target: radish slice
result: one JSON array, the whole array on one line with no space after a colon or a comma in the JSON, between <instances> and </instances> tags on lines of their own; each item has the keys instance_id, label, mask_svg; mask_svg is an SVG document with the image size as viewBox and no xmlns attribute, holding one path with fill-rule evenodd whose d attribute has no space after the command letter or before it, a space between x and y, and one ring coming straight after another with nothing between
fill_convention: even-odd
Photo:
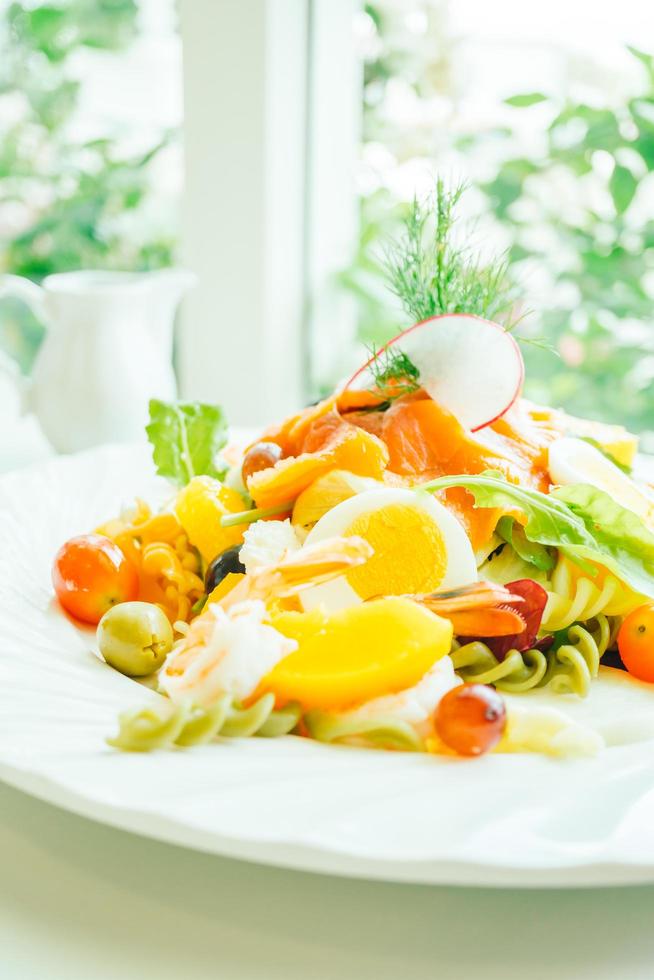
<instances>
[{"instance_id":1,"label":"radish slice","mask_svg":"<svg viewBox=\"0 0 654 980\"><path fill-rule=\"evenodd\" d=\"M425 320L409 328L388 343L347 382L345 387L357 390L375 390L375 381L371 366L377 358L395 348L406 355L419 371L419 383L431 397L455 416L461 424L473 431L489 425L508 411L520 395L524 378L524 364L517 342L502 326L472 315L460 314L446 314Z\"/></svg>"}]
</instances>

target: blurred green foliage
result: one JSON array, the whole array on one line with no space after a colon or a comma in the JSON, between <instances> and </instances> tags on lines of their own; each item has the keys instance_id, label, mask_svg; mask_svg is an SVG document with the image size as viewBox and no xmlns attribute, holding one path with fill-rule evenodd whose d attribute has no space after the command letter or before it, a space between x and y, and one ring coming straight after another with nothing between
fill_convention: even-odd
<instances>
[{"instance_id":1,"label":"blurred green foliage","mask_svg":"<svg viewBox=\"0 0 654 980\"><path fill-rule=\"evenodd\" d=\"M581 415L623 423L646 434L645 445L654 449L654 222L651 217L654 194L654 58L646 52L630 49L641 68L641 91L618 106L600 93L589 102L553 98L542 92L520 92L505 101L515 116L515 126L492 124L461 137L445 125L430 144L434 170L439 168L439 148L457 151L467 159L496 160L495 173L481 184L482 204L509 242L510 273L519 288L528 312L521 330L552 345L560 356L527 345L524 350L527 367L527 395ZM364 139L390 145L398 166L426 152L414 132L385 134L382 91L396 71L418 99L447 91L446 43L433 44L433 67L407 67L406 39L393 37L393 6L380 0L365 7L377 37L366 67L364 97ZM361 197L362 230L358 255L341 280L358 300L360 338L368 344L381 342L407 323L385 288L379 255L388 236L394 234L404 206L381 182L381 186ZM520 151L521 113L538 113L539 138ZM416 45L418 62L430 45Z\"/></svg>"},{"instance_id":2,"label":"blurred green foliage","mask_svg":"<svg viewBox=\"0 0 654 980\"><path fill-rule=\"evenodd\" d=\"M511 272L533 313L525 321L527 331L552 343L561 357L526 347L528 394L580 414L622 422L654 436L654 221L645 199L654 193L654 58L631 48L643 75L640 91L619 105L599 97L586 101L559 100L540 92L520 92L506 100L516 120L515 127L493 125L463 137L441 126L429 147L437 170L440 151L450 144L467 156L498 160L494 174L481 185L485 206L510 242ZM172 136L168 134L138 154L127 154L114 134L86 141L76 136L73 122L80 103L80 81L73 68L79 51L124 52L138 35L138 0L53 0L49 2L0 2L0 269L39 280L50 273L83 267L141 269L171 264L175 245L174 234L158 230L135 236L126 232L119 219L144 207L149 194L149 168ZM384 92L399 79L424 101L448 92L451 51L437 4L423 5L428 41L419 42L402 27L406 12L382 0L364 5L376 38L364 65L364 142L389 148L399 165L425 154L420 135L408 125L401 146L383 111ZM385 240L399 230L406 207L382 181L361 194L361 233L357 258L341 277L341 284L357 299L360 339L368 345L381 342L407 323L386 285L379 256ZM28 371L43 330L19 302L4 300L0 306L0 343ZM522 113L539 113L543 138L518 153L516 136Z\"/></svg>"},{"instance_id":3,"label":"blurred green foliage","mask_svg":"<svg viewBox=\"0 0 654 980\"><path fill-rule=\"evenodd\" d=\"M642 93L617 109L550 99L540 93L523 94L507 101L524 112L537 105L552 109L543 151L531 157L507 156L494 178L482 186L492 210L511 235L510 257L516 278L528 282L529 270L541 265L548 270L553 286L550 301L535 313L540 332L561 352L560 361L527 350L526 357L531 389L535 396L561 404L577 414L622 421L636 430L654 430L654 223L644 197L652 198L654 185L654 57L631 48L644 69Z\"/></svg>"},{"instance_id":4,"label":"blurred green foliage","mask_svg":"<svg viewBox=\"0 0 654 980\"><path fill-rule=\"evenodd\" d=\"M74 55L82 49L122 53L138 33L138 5L136 0L60 0L48 3L11 2L0 7L0 271L26 276L38 282L48 274L81 268L146 269L171 264L175 237L158 231L147 237L126 235L118 218L143 206L149 191L149 166L173 135L165 132L156 144L134 155L126 153L113 135L88 141L76 135L74 121L80 98L80 82L73 72ZM23 370L29 369L43 330L21 303L7 298L0 307L0 345L16 358Z\"/></svg>"},{"instance_id":5,"label":"blurred green foliage","mask_svg":"<svg viewBox=\"0 0 654 980\"><path fill-rule=\"evenodd\" d=\"M356 299L358 336L361 342L369 349L391 338L405 323L399 302L395 300L389 289L385 272L382 251L385 242L403 232L403 219L408 213L407 205L395 200L387 190L379 189L373 193L361 196L359 201L360 231L356 255L351 265L343 270L339 276L340 285Z\"/></svg>"}]
</instances>

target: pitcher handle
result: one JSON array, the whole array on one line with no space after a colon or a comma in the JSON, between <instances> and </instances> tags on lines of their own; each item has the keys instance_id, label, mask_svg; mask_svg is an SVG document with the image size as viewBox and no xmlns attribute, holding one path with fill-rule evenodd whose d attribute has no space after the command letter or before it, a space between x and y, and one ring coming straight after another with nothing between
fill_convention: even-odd
<instances>
[{"instance_id":1,"label":"pitcher handle","mask_svg":"<svg viewBox=\"0 0 654 980\"><path fill-rule=\"evenodd\" d=\"M0 299L13 296L23 301L31 310L40 322L46 325L47 317L45 307L45 291L38 285L25 277L8 274L0 276Z\"/></svg>"},{"instance_id":2,"label":"pitcher handle","mask_svg":"<svg viewBox=\"0 0 654 980\"><path fill-rule=\"evenodd\" d=\"M23 301L43 325L47 325L47 318L44 299L46 294L42 288L27 278L20 276L7 274L0 277L0 299L13 296ZM0 373L11 379L19 390L21 408L24 412L27 408L27 400L29 383L21 373L15 361L5 353L0 350Z\"/></svg>"}]
</instances>

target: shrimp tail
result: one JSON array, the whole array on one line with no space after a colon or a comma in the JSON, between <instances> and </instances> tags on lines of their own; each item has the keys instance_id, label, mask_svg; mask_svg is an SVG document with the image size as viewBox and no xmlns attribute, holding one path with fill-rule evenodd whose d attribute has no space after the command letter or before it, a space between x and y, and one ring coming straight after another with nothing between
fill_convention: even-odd
<instances>
[{"instance_id":1,"label":"shrimp tail","mask_svg":"<svg viewBox=\"0 0 654 980\"><path fill-rule=\"evenodd\" d=\"M456 635L493 637L511 635L522 632L525 628L525 620L511 605L523 603L523 598L510 592L506 587L485 581L481 581L456 589L428 594L413 595L409 597L442 617L450 620Z\"/></svg>"}]
</instances>

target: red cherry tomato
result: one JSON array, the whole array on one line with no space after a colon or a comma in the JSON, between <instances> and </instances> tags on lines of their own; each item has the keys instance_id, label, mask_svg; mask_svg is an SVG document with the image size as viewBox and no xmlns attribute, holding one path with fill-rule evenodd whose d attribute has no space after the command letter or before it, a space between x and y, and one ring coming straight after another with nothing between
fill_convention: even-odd
<instances>
[{"instance_id":1,"label":"red cherry tomato","mask_svg":"<svg viewBox=\"0 0 654 980\"><path fill-rule=\"evenodd\" d=\"M110 539L102 535L90 534L71 538L61 547L54 560L52 572L52 581L58 599L63 608L75 618L89 624L97 624L107 610L118 603L134 600L138 597L139 580L137 572L125 557L120 548Z\"/></svg>"},{"instance_id":2,"label":"red cherry tomato","mask_svg":"<svg viewBox=\"0 0 654 980\"><path fill-rule=\"evenodd\" d=\"M650 603L639 607L627 616L621 626L618 635L618 649L624 665L629 673L643 681L654 683L654 604Z\"/></svg>"},{"instance_id":3,"label":"red cherry tomato","mask_svg":"<svg viewBox=\"0 0 654 980\"><path fill-rule=\"evenodd\" d=\"M506 727L506 710L504 700L494 688L481 684L467 683L450 690L438 704L435 716L435 726L438 735L445 744L460 755L471 756L481 755L494 747L500 739Z\"/></svg>"}]
</instances>

